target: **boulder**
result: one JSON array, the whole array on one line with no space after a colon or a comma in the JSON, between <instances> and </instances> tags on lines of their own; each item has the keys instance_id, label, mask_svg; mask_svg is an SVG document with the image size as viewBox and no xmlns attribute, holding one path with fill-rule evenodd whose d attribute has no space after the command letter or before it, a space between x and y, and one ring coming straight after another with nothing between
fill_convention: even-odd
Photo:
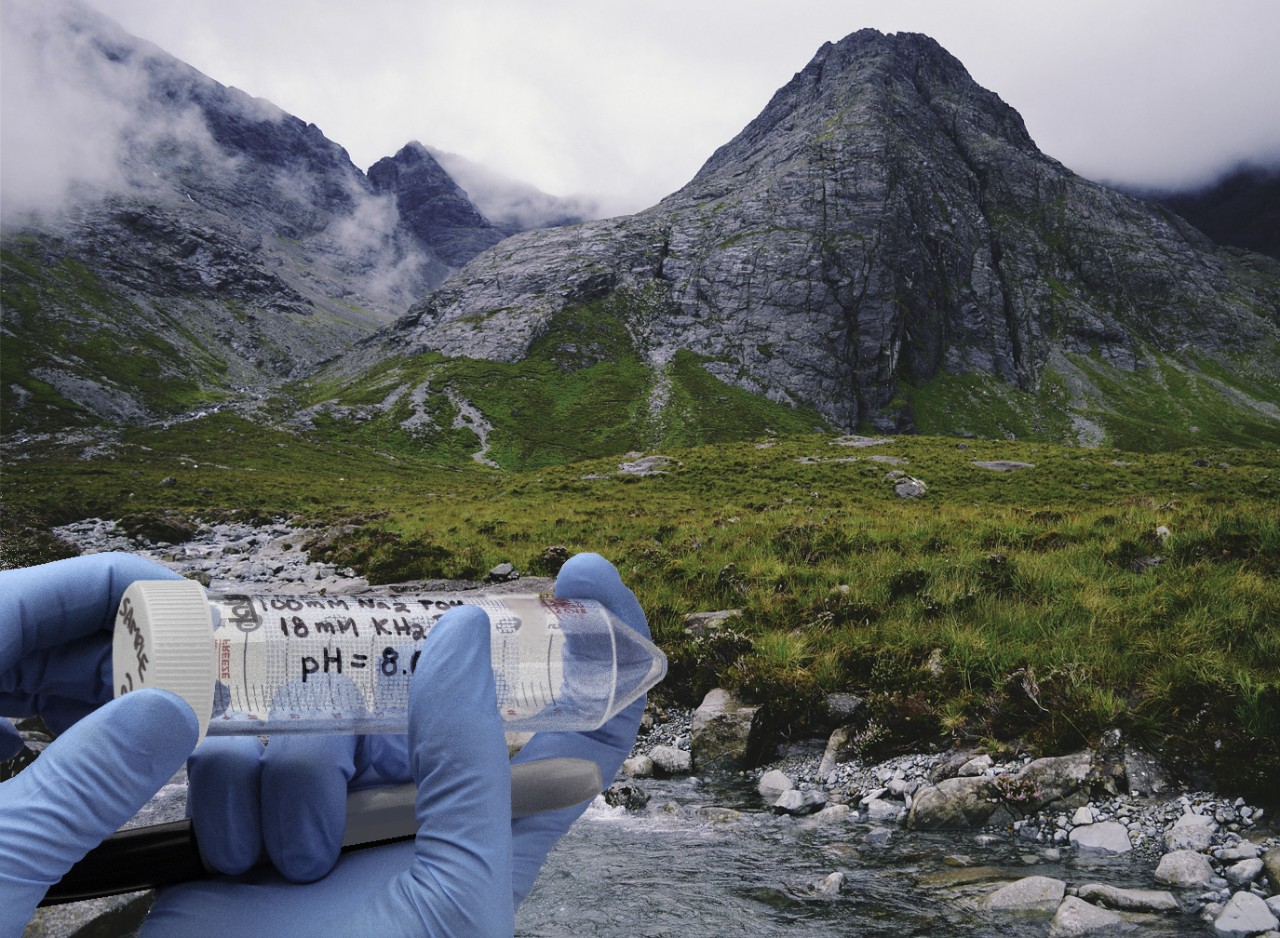
<instances>
[{"instance_id":1,"label":"boulder","mask_svg":"<svg viewBox=\"0 0 1280 938\"><path fill-rule=\"evenodd\" d=\"M763 774L757 786L757 790L763 800L770 805L775 804L779 796L785 792L795 788L794 780L779 770L771 770Z\"/></svg>"},{"instance_id":2,"label":"boulder","mask_svg":"<svg viewBox=\"0 0 1280 938\"><path fill-rule=\"evenodd\" d=\"M848 804L833 804L829 803L813 816L812 820L816 822L827 823L834 823L848 820L852 814L852 810Z\"/></svg>"},{"instance_id":3,"label":"boulder","mask_svg":"<svg viewBox=\"0 0 1280 938\"><path fill-rule=\"evenodd\" d=\"M1217 822L1210 816L1188 812L1183 814L1165 834L1164 839L1166 850L1171 851L1185 850L1206 851L1211 844L1213 835L1217 828Z\"/></svg>"},{"instance_id":4,"label":"boulder","mask_svg":"<svg viewBox=\"0 0 1280 938\"><path fill-rule=\"evenodd\" d=\"M1244 887L1259 877L1263 871L1263 863L1261 859L1254 858L1241 860L1229 866L1224 872L1225 877L1233 886Z\"/></svg>"},{"instance_id":5,"label":"boulder","mask_svg":"<svg viewBox=\"0 0 1280 938\"><path fill-rule=\"evenodd\" d=\"M1078 936L1101 934L1110 935L1114 934L1124 926L1124 920L1115 913L1095 906L1075 896L1068 896L1058 908L1051 923L1049 933L1050 938L1074 938Z\"/></svg>"},{"instance_id":6,"label":"boulder","mask_svg":"<svg viewBox=\"0 0 1280 938\"><path fill-rule=\"evenodd\" d=\"M743 704L725 689L717 688L709 692L693 716L691 731L691 748L693 763L700 770L732 770L739 766L748 752L760 707Z\"/></svg>"},{"instance_id":7,"label":"boulder","mask_svg":"<svg viewBox=\"0 0 1280 938\"><path fill-rule=\"evenodd\" d=\"M958 771L958 776L967 777L984 775L994 765L994 761L991 756L987 754L983 754L972 759L963 764Z\"/></svg>"},{"instance_id":8,"label":"boulder","mask_svg":"<svg viewBox=\"0 0 1280 938\"><path fill-rule=\"evenodd\" d=\"M913 478L908 478L898 482L895 486L895 492L898 497L902 499L911 499L924 497L927 492L927 486L923 481Z\"/></svg>"},{"instance_id":9,"label":"boulder","mask_svg":"<svg viewBox=\"0 0 1280 938\"><path fill-rule=\"evenodd\" d=\"M1017 774L1017 779L1026 787L1034 789L1037 795L1031 808L1037 809L1051 804L1060 810L1085 804L1088 800L1088 786L1095 776L1093 754L1090 750L1070 755L1044 758L1033 761Z\"/></svg>"},{"instance_id":10,"label":"boulder","mask_svg":"<svg viewBox=\"0 0 1280 938\"><path fill-rule=\"evenodd\" d=\"M1244 860L1258 858L1262 852L1261 848L1256 844L1244 840L1232 847L1227 847L1214 851L1214 856L1223 863L1229 864Z\"/></svg>"},{"instance_id":11,"label":"boulder","mask_svg":"<svg viewBox=\"0 0 1280 938\"><path fill-rule=\"evenodd\" d=\"M484 578L486 583L499 583L517 579L519 578L519 574L515 567L510 563L505 562L496 566L489 571Z\"/></svg>"},{"instance_id":12,"label":"boulder","mask_svg":"<svg viewBox=\"0 0 1280 938\"><path fill-rule=\"evenodd\" d=\"M852 727L842 726L833 731L830 736L818 769L818 777L824 778L833 771L836 765L848 761L855 756L854 740L856 739L856 732Z\"/></svg>"},{"instance_id":13,"label":"boulder","mask_svg":"<svg viewBox=\"0 0 1280 938\"><path fill-rule=\"evenodd\" d=\"M934 785L921 787L914 796L907 823L910 828L923 830L950 829L973 829L983 826L997 809L995 780L989 776L947 778Z\"/></svg>"},{"instance_id":14,"label":"boulder","mask_svg":"<svg viewBox=\"0 0 1280 938\"><path fill-rule=\"evenodd\" d=\"M728 609L715 611L694 613L686 615L684 619L684 631L695 638L701 638L723 629L727 622L741 615L742 609Z\"/></svg>"},{"instance_id":15,"label":"boulder","mask_svg":"<svg viewBox=\"0 0 1280 938\"><path fill-rule=\"evenodd\" d=\"M691 770L692 763L690 753L672 746L656 746L650 753L650 757L657 771L666 775L675 775L688 774Z\"/></svg>"},{"instance_id":16,"label":"boulder","mask_svg":"<svg viewBox=\"0 0 1280 938\"><path fill-rule=\"evenodd\" d=\"M1066 883L1062 880L1041 876L1030 876L1002 886L988 897L987 906L993 912L1053 913L1062 902L1065 894Z\"/></svg>"},{"instance_id":17,"label":"boulder","mask_svg":"<svg viewBox=\"0 0 1280 938\"><path fill-rule=\"evenodd\" d=\"M1000 817L1012 818L1015 812L1022 814L1039 810L1048 805L1061 809L1085 804L1088 799L1088 788L1095 778L1092 753L1087 751L1077 754L1036 760L1015 774L950 778L922 788L914 794L908 825L917 829L970 829L993 823Z\"/></svg>"},{"instance_id":18,"label":"boulder","mask_svg":"<svg viewBox=\"0 0 1280 938\"><path fill-rule=\"evenodd\" d=\"M624 774L633 778L647 778L653 776L655 769L655 764L652 758L646 755L639 755L628 759L623 762L621 769Z\"/></svg>"},{"instance_id":19,"label":"boulder","mask_svg":"<svg viewBox=\"0 0 1280 938\"><path fill-rule=\"evenodd\" d=\"M827 803L827 796L821 791L792 789L781 794L773 806L775 813L802 816L819 812Z\"/></svg>"},{"instance_id":20,"label":"boulder","mask_svg":"<svg viewBox=\"0 0 1280 938\"><path fill-rule=\"evenodd\" d=\"M1104 822L1075 827L1070 834L1070 842L1080 851L1113 854L1122 854L1131 851L1132 845L1126 827L1118 822Z\"/></svg>"},{"instance_id":21,"label":"boulder","mask_svg":"<svg viewBox=\"0 0 1280 938\"><path fill-rule=\"evenodd\" d=\"M1214 922L1214 932L1222 938L1245 938L1280 927L1280 921L1263 899L1248 891L1239 891L1232 896Z\"/></svg>"},{"instance_id":22,"label":"boulder","mask_svg":"<svg viewBox=\"0 0 1280 938\"><path fill-rule=\"evenodd\" d=\"M866 804L868 819L871 823L898 822L908 812L903 802L879 798L875 798Z\"/></svg>"},{"instance_id":23,"label":"boulder","mask_svg":"<svg viewBox=\"0 0 1280 938\"><path fill-rule=\"evenodd\" d=\"M1160 890L1128 889L1095 883L1080 886L1076 891L1079 898L1096 905L1119 911L1132 912L1181 912L1181 907L1172 893Z\"/></svg>"},{"instance_id":24,"label":"boulder","mask_svg":"<svg viewBox=\"0 0 1280 938\"><path fill-rule=\"evenodd\" d=\"M1262 857L1265 872L1271 884L1273 892L1280 893L1280 847L1269 849Z\"/></svg>"},{"instance_id":25,"label":"boulder","mask_svg":"<svg viewBox=\"0 0 1280 938\"><path fill-rule=\"evenodd\" d=\"M1143 751L1130 747L1125 747L1123 755L1125 779L1129 793L1136 795L1159 795L1171 788L1167 772L1158 761Z\"/></svg>"},{"instance_id":26,"label":"boulder","mask_svg":"<svg viewBox=\"0 0 1280 938\"><path fill-rule=\"evenodd\" d=\"M628 810L639 810L644 808L650 800L649 794L637 786L615 783L608 788L602 793L605 801L610 807L622 807Z\"/></svg>"},{"instance_id":27,"label":"boulder","mask_svg":"<svg viewBox=\"0 0 1280 938\"><path fill-rule=\"evenodd\" d=\"M1183 849L1170 852L1162 857L1153 875L1157 882L1181 888L1196 888L1208 885L1214 876L1212 866L1204 855L1192 850Z\"/></svg>"},{"instance_id":28,"label":"boulder","mask_svg":"<svg viewBox=\"0 0 1280 938\"><path fill-rule=\"evenodd\" d=\"M819 895L828 896L838 896L844 887L847 879L843 873L837 871L830 874L819 883L815 885L815 890Z\"/></svg>"}]
</instances>

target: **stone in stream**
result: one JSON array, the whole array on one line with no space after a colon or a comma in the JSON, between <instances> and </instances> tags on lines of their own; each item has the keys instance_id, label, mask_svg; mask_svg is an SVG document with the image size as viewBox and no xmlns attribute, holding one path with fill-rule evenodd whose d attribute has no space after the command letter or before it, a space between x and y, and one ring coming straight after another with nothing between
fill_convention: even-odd
<instances>
[{"instance_id":1,"label":"stone in stream","mask_svg":"<svg viewBox=\"0 0 1280 938\"><path fill-rule=\"evenodd\" d=\"M1041 876L1030 876L1005 885L995 891L987 900L987 907L994 912L1042 913L1048 914L1055 911L1064 899L1066 883L1058 879Z\"/></svg>"},{"instance_id":2,"label":"stone in stream","mask_svg":"<svg viewBox=\"0 0 1280 938\"><path fill-rule=\"evenodd\" d=\"M1224 872L1225 878L1232 884L1239 887L1246 886L1260 876L1263 871L1263 862L1259 858L1240 860L1228 867Z\"/></svg>"},{"instance_id":3,"label":"stone in stream","mask_svg":"<svg viewBox=\"0 0 1280 938\"><path fill-rule=\"evenodd\" d=\"M1115 822L1104 822L1080 826L1073 829L1070 834L1070 842L1081 851L1111 854L1121 854L1129 852L1132 848L1127 828L1122 824Z\"/></svg>"},{"instance_id":4,"label":"stone in stream","mask_svg":"<svg viewBox=\"0 0 1280 938\"><path fill-rule=\"evenodd\" d=\"M785 792L795 788L795 782L788 776L779 770L770 770L762 776L757 786L757 790L761 797L766 803L771 805L777 802L779 796Z\"/></svg>"},{"instance_id":5,"label":"stone in stream","mask_svg":"<svg viewBox=\"0 0 1280 938\"><path fill-rule=\"evenodd\" d=\"M1205 856L1193 850L1184 849L1170 852L1162 857L1154 873L1156 881L1164 884L1182 888L1192 888L1208 886L1214 875L1212 867Z\"/></svg>"},{"instance_id":6,"label":"stone in stream","mask_svg":"<svg viewBox=\"0 0 1280 938\"><path fill-rule=\"evenodd\" d=\"M819 895L831 897L838 896L844 888L847 879L843 873L837 871L830 874L819 883L815 884L815 890Z\"/></svg>"},{"instance_id":7,"label":"stone in stream","mask_svg":"<svg viewBox=\"0 0 1280 938\"><path fill-rule=\"evenodd\" d=\"M655 769L654 760L649 756L641 754L627 759L622 764L621 771L628 776L634 778L648 778L653 776Z\"/></svg>"},{"instance_id":8,"label":"stone in stream","mask_svg":"<svg viewBox=\"0 0 1280 938\"><path fill-rule=\"evenodd\" d=\"M1164 835L1165 848L1169 851L1185 850L1206 851L1212 842L1213 835L1217 828L1214 818L1186 811Z\"/></svg>"},{"instance_id":9,"label":"stone in stream","mask_svg":"<svg viewBox=\"0 0 1280 938\"><path fill-rule=\"evenodd\" d=\"M773 809L775 813L802 816L816 813L826 805L828 800L826 794L820 791L812 790L802 791L795 788L782 793L774 804Z\"/></svg>"},{"instance_id":10,"label":"stone in stream","mask_svg":"<svg viewBox=\"0 0 1280 938\"><path fill-rule=\"evenodd\" d=\"M1104 884L1093 883L1080 886L1076 891L1078 897L1093 904L1119 911L1134 912L1179 912L1182 908L1172 893L1160 890L1132 889L1120 888Z\"/></svg>"},{"instance_id":11,"label":"stone in stream","mask_svg":"<svg viewBox=\"0 0 1280 938\"><path fill-rule=\"evenodd\" d=\"M603 792L603 798L610 807L622 807L628 810L641 810L647 805L650 799L649 794L637 786L615 783Z\"/></svg>"},{"instance_id":12,"label":"stone in stream","mask_svg":"<svg viewBox=\"0 0 1280 938\"><path fill-rule=\"evenodd\" d=\"M1264 900L1247 890L1234 893L1214 922L1214 932L1222 938L1245 938L1280 927L1280 921Z\"/></svg>"},{"instance_id":13,"label":"stone in stream","mask_svg":"<svg viewBox=\"0 0 1280 938\"><path fill-rule=\"evenodd\" d=\"M677 775L688 774L691 770L691 760L690 753L672 746L662 745L654 748L649 755L654 765L656 770L667 775Z\"/></svg>"},{"instance_id":14,"label":"stone in stream","mask_svg":"<svg viewBox=\"0 0 1280 938\"><path fill-rule=\"evenodd\" d=\"M1089 935L1112 935L1121 930L1125 924L1124 920L1116 913L1095 906L1075 896L1068 896L1058 908L1051 923L1049 933L1050 938L1072 938Z\"/></svg>"}]
</instances>

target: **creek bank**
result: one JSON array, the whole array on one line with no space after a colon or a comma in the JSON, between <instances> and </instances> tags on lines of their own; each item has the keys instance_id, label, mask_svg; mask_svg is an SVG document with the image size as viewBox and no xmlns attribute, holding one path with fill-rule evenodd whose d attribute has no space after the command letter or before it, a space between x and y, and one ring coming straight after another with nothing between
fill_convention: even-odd
<instances>
[{"instance_id":1,"label":"creek bank","mask_svg":"<svg viewBox=\"0 0 1280 938\"><path fill-rule=\"evenodd\" d=\"M1051 758L998 761L982 753L920 754L901 756L873 766L847 760L831 765L835 734L827 746L815 739L787 747L775 761L759 769L735 773L740 783L756 785L756 810L802 818L809 824L869 825L864 842L925 835L931 831L963 831L981 846L1004 842L1023 852L1023 862L1032 867L1073 859L1098 876L1081 882L1034 874L1006 884L996 875L977 874L972 881L995 883L979 901L992 914L1044 917L1051 936L1106 934L1122 928L1140 933L1153 917L1174 917L1195 933L1254 936L1280 927L1280 841L1264 809L1204 792L1176 791L1153 758L1122 745L1117 733L1107 740L1106 750ZM646 722L647 729L624 768L629 789L639 788L652 750L690 750L690 766L701 764L696 711L672 711ZM720 690L713 701L716 711L733 708ZM964 855L954 856L956 866L972 865ZM1120 869L1126 882L1105 881ZM711 741L720 753L724 739ZM1136 875L1145 885L1128 882Z\"/></svg>"}]
</instances>

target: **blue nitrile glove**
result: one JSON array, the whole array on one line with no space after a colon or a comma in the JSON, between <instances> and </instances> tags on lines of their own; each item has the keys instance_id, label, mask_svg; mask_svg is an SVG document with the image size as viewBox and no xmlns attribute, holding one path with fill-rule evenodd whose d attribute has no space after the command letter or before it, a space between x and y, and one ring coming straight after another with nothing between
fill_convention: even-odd
<instances>
[{"instance_id":1,"label":"blue nitrile glove","mask_svg":"<svg viewBox=\"0 0 1280 938\"><path fill-rule=\"evenodd\" d=\"M111 702L110 643L116 608L126 587L135 579L177 579L171 571L129 554L99 554L18 570L0 571L0 716L41 716L49 730L61 735L33 762L0 790L0 936L19 935L48 887L62 878L71 865L129 819L174 774L194 747L199 727L190 707L174 695L155 690L141 691ZM10 721L0 718L0 757L12 757L22 746Z\"/></svg>"},{"instance_id":2,"label":"blue nitrile glove","mask_svg":"<svg viewBox=\"0 0 1280 938\"><path fill-rule=\"evenodd\" d=\"M561 757L590 759L599 765L603 785L609 786L634 745L647 699L643 695L594 732L537 733L515 758L514 762ZM624 585L616 569L597 554L580 554L570 559L561 570L556 585L556 597L562 599L584 599L598 601L626 624L648 640L650 633L645 615L632 591ZM541 868L552 847L586 809L590 801L577 806L512 820L514 902L518 906L532 889Z\"/></svg>"},{"instance_id":3,"label":"blue nitrile glove","mask_svg":"<svg viewBox=\"0 0 1280 938\"><path fill-rule=\"evenodd\" d=\"M242 873L264 854L294 883L306 883L334 871L314 886L289 886L281 876L259 870L250 873L251 887L237 887L224 880L163 890L143 935L262 934L274 923L286 935L296 921L326 926L348 901L360 906L363 895L382 895L388 884L399 880L421 850L426 833L444 833L469 819L442 810L419 835L419 843L372 848L339 856L347 790L418 780L420 824L422 800L440 797L427 791L426 781L409 770L405 736L277 736L264 751L254 738L207 738L190 761L189 809L206 862L225 873ZM511 901L503 902L486 877L471 879L474 901L504 912L505 934L510 934L512 909L528 894L551 847L589 804L510 821L509 788L467 811L501 825L505 833L471 841L472 850L495 867L505 864L510 872ZM598 730L588 733L545 733L535 735L516 760L559 757L587 758L596 762L607 785L632 748L645 703L640 698ZM595 599L647 638L650 631L638 602L607 560L585 553L566 562L556 585L559 599ZM459 722L497 716L493 690L485 689L487 704L474 703L474 688L460 699L447 683L449 666L436 660L433 679L420 676L441 650L424 654L413 682L413 712L429 720L434 710L426 695L457 711ZM509 776L504 744L500 762L469 767L470 756L445 739L430 749L444 769L432 784L461 784L478 768L507 783ZM254 911L246 916L240 931L227 931L227 911L240 905L252 895ZM487 651L474 676L453 681L465 689L469 682L493 686ZM484 934L470 927L445 927L429 934ZM350 919L358 934L378 934L375 926ZM415 754L433 740L411 734ZM468 882L464 869L451 873L450 882ZM473 607L463 607L481 623L485 616ZM433 641L454 610L431 633L427 641ZM401 923L387 933L399 933L410 926ZM291 911L274 918L277 906Z\"/></svg>"},{"instance_id":4,"label":"blue nitrile glove","mask_svg":"<svg viewBox=\"0 0 1280 938\"><path fill-rule=\"evenodd\" d=\"M478 607L460 607L446 613L428 635L420 664L411 679L409 735L389 738L408 742L407 766L418 787L415 810L419 830L415 842L348 853L334 866L337 851L329 832L341 839L347 777L354 772L355 747L350 736L281 737L272 740L261 759L248 747L228 746L214 759L202 753L190 768L193 778L208 773L249 793L249 798L232 797L217 823L264 840L275 863L296 879L312 880L334 867L320 882L291 883L269 866L259 868L238 879L222 878L176 886L161 892L140 934L181 936L354 935L510 936L514 929L511 895L510 773L491 666L488 618ZM238 867L256 850L250 837L230 847L214 840L213 853L231 857ZM248 804L260 790L264 806L260 812ZM214 832L197 825L197 835L204 844ZM280 745L286 740L307 739L306 746ZM391 763L403 767L403 744ZM191 813L199 820L202 810L197 802ZM193 787L192 798L201 799L201 788Z\"/></svg>"}]
</instances>

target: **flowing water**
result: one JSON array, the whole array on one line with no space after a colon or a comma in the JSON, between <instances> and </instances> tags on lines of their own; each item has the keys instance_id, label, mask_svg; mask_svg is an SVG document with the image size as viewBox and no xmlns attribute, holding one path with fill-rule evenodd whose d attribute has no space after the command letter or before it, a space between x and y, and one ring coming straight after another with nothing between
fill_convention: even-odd
<instances>
[{"instance_id":1,"label":"flowing water","mask_svg":"<svg viewBox=\"0 0 1280 938\"><path fill-rule=\"evenodd\" d=\"M871 824L855 821L818 822L763 813L755 792L745 788L715 788L675 781L644 783L653 798L642 813L604 807L599 800L562 840L549 859L532 894L518 911L516 935L525 938L624 936L702 938L717 936L891 936L1039 938L1048 935L1050 915L1021 917L985 912L980 901L1004 882L1032 875L1052 876L1073 883L1103 882L1118 886L1151 889L1154 861L1082 858L1068 850L1058 855L1002 837L986 838L966 833L926 834L895 828L886 846L867 842ZM1141 916L1136 934L1161 938L1212 933L1191 915ZM843 873L847 881L838 896L822 896L814 888L833 872Z\"/></svg>"}]
</instances>

